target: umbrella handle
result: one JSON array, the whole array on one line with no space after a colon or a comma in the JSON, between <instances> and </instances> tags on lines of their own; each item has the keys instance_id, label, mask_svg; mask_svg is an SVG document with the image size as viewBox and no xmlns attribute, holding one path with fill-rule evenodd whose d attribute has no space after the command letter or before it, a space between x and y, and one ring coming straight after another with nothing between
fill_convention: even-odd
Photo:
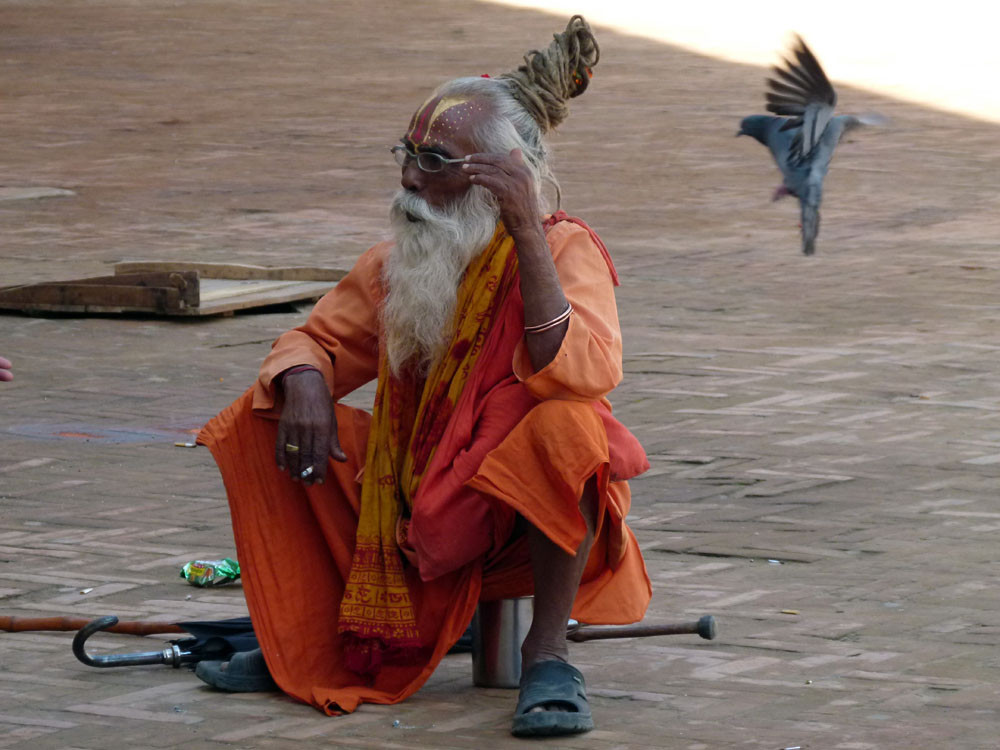
<instances>
[{"instance_id":1,"label":"umbrella handle","mask_svg":"<svg viewBox=\"0 0 1000 750\"><path fill-rule=\"evenodd\" d=\"M644 623L619 626L588 626L577 623L567 629L567 639L577 642L600 639L608 639L655 636L677 634L696 634L704 639L711 640L715 639L717 631L714 617L710 615L704 615L699 620L694 622L663 624L648 624Z\"/></svg>"},{"instance_id":2,"label":"umbrella handle","mask_svg":"<svg viewBox=\"0 0 1000 750\"><path fill-rule=\"evenodd\" d=\"M77 659L88 666L100 668L157 664L168 664L177 669L181 664L197 662L201 657L186 651L182 651L176 644L159 651L145 652L130 654L114 654L95 656L88 654L85 648L85 643L94 633L112 627L119 622L116 616L110 615L95 619L80 629L73 638L72 650Z\"/></svg>"}]
</instances>

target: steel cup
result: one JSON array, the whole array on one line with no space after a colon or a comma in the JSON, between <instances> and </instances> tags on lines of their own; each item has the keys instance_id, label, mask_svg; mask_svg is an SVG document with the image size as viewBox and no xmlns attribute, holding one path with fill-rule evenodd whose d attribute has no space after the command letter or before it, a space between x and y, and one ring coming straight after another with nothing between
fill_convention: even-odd
<instances>
[{"instance_id":1,"label":"steel cup","mask_svg":"<svg viewBox=\"0 0 1000 750\"><path fill-rule=\"evenodd\" d=\"M521 646L531 625L533 610L533 597L523 597L484 602L480 602L473 619L472 629L473 680L476 686L495 688L518 688L521 675Z\"/></svg>"}]
</instances>

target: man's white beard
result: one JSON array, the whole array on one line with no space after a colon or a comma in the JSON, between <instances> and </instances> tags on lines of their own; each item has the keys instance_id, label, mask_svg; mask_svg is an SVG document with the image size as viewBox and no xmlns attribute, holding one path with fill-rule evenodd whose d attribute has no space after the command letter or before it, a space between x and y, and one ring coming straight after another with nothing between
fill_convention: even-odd
<instances>
[{"instance_id":1,"label":"man's white beard","mask_svg":"<svg viewBox=\"0 0 1000 750\"><path fill-rule=\"evenodd\" d=\"M481 186L473 185L459 201L444 209L434 209L423 199L404 190L398 192L389 211L395 242L383 272L388 291L382 314L389 367L396 376L408 365L423 375L442 354L451 337L458 288L467 266L487 245L494 234L499 215L497 204L491 193Z\"/></svg>"}]
</instances>

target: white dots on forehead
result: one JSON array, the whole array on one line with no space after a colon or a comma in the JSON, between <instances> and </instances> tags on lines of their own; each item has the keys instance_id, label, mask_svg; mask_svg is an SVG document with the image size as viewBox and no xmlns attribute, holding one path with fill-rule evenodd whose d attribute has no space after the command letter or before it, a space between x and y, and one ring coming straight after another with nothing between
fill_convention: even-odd
<instances>
[{"instance_id":1,"label":"white dots on forehead","mask_svg":"<svg viewBox=\"0 0 1000 750\"><path fill-rule=\"evenodd\" d=\"M430 134L440 137L453 136L474 117L476 113L482 111L482 105L473 101L464 101L453 105L445 109L441 109L436 118L430 124Z\"/></svg>"},{"instance_id":2,"label":"white dots on forehead","mask_svg":"<svg viewBox=\"0 0 1000 750\"><path fill-rule=\"evenodd\" d=\"M420 107L411 121L408 137L415 144L429 144L442 145L442 141L452 138L471 120L487 109L481 99L471 99L459 96L432 97Z\"/></svg>"}]
</instances>

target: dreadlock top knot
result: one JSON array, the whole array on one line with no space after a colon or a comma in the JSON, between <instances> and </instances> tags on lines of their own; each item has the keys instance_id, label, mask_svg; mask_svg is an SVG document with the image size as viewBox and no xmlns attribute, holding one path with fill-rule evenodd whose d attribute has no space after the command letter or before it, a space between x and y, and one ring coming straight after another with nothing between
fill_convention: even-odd
<instances>
[{"instance_id":1,"label":"dreadlock top knot","mask_svg":"<svg viewBox=\"0 0 1000 750\"><path fill-rule=\"evenodd\" d=\"M537 123L543 134L561 124L568 114L567 100L583 93L588 87L593 68L599 60L599 47L590 27L581 15L573 15L564 32L555 35L546 51L532 50L524 58L524 63L514 71L497 76L507 82L513 95Z\"/></svg>"}]
</instances>

